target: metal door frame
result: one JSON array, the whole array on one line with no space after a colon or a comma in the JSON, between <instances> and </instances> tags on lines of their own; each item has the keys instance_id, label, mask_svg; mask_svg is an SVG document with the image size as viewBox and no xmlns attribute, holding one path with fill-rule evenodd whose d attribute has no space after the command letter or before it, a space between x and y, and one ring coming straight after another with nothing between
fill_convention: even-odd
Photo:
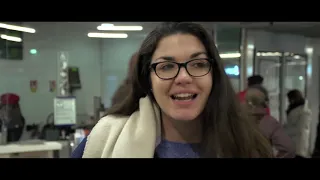
<instances>
[{"instance_id":1,"label":"metal door frame","mask_svg":"<svg viewBox=\"0 0 320 180\"><path fill-rule=\"evenodd\" d=\"M305 59L303 60L305 63L305 68L304 66L305 72L304 76L305 78L305 83L304 87L305 85L304 90L305 88L304 96L307 97L308 85L309 81L308 74L308 56L309 55L305 54L292 53L291 57L292 56L293 56L297 55L302 57ZM284 55L284 58L289 57L289 56ZM285 58L285 60L285 65L287 62Z\"/></svg>"},{"instance_id":2,"label":"metal door frame","mask_svg":"<svg viewBox=\"0 0 320 180\"><path fill-rule=\"evenodd\" d=\"M279 86L280 90L279 95L279 122L283 124L285 117L285 112L286 106L285 108L286 97L285 86L286 80L285 78L287 74L287 57L291 57L295 56L296 55L300 56L304 58L305 66L305 72L304 76L305 82L304 92L305 96L307 95L308 87L308 75L307 71L308 65L308 57L306 54L290 53L289 52L290 56L289 56L287 52L271 51L259 51L255 49L254 50L254 54L253 65L254 69L253 70L253 74L259 74L260 71L261 73L260 66L260 59L257 63L258 58L257 57L257 53L273 52L276 53L276 52L281 54L281 56L279 56L279 61L280 65L279 72L280 77L279 78ZM269 59L269 61L274 61L270 59ZM267 57L269 56L264 56Z\"/></svg>"},{"instance_id":3,"label":"metal door frame","mask_svg":"<svg viewBox=\"0 0 320 180\"><path fill-rule=\"evenodd\" d=\"M286 100L282 97L286 97L284 95L284 81L285 67L283 66L284 64L284 54L283 52L275 51L259 51L256 49L255 48L254 53L253 68L254 66L253 74L258 74L262 71L260 69L260 65L261 61L257 59L257 53L265 53L269 52L276 53L280 53L280 55L278 56L279 60L275 60L269 59L266 61L272 61L280 64L279 71L279 93L279 110L278 108L279 113L279 117L278 121L281 123L285 122L284 121L283 116L284 118L284 109L285 109L284 105L285 105L283 100ZM274 56L265 56L266 58L269 57L276 57ZM265 58L264 60L266 60Z\"/></svg>"},{"instance_id":4,"label":"metal door frame","mask_svg":"<svg viewBox=\"0 0 320 180\"><path fill-rule=\"evenodd\" d=\"M283 59L282 63L284 64L283 69L284 69L283 73L285 73L281 76L283 76L283 86L281 92L282 90L283 94L282 101L283 99L282 105L284 109L283 109L284 111L281 113L283 113L281 117L282 117L282 122L280 121L281 123L285 122L283 121L286 117L285 110L286 108L285 106L286 98L287 98L286 95L285 88L286 78L285 78L287 74L287 66L288 68L287 62L288 64L287 58L289 57L294 58L295 54L296 55L303 57L305 59L303 60L305 63L304 69L305 71L304 78L305 82L304 87L304 94L305 98L307 96L308 86L308 76L307 72L308 62L308 56L306 54L292 53L285 52L283 55L282 59ZM291 54L290 56L285 54Z\"/></svg>"},{"instance_id":5,"label":"metal door frame","mask_svg":"<svg viewBox=\"0 0 320 180\"><path fill-rule=\"evenodd\" d=\"M257 53L265 53L270 52L277 53L281 53L280 59L279 63L281 63L281 57L283 56L283 52L275 51L258 51L255 47L253 57L253 74L258 74L260 70L259 64L256 62L257 57ZM269 61L273 61L275 60L269 59L267 60ZM274 56L264 56L267 57L276 57Z\"/></svg>"}]
</instances>

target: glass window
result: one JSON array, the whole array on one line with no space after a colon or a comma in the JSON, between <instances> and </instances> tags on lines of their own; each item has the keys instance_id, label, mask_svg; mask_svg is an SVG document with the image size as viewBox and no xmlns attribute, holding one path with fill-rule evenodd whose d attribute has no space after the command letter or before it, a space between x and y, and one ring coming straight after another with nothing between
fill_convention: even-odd
<instances>
[{"instance_id":1,"label":"glass window","mask_svg":"<svg viewBox=\"0 0 320 180\"><path fill-rule=\"evenodd\" d=\"M225 70L227 74L230 78L232 85L237 93L240 89L240 59L241 53L240 55L241 33L241 28L231 27L227 25L217 24L216 29L216 43L222 59L224 60Z\"/></svg>"}]
</instances>

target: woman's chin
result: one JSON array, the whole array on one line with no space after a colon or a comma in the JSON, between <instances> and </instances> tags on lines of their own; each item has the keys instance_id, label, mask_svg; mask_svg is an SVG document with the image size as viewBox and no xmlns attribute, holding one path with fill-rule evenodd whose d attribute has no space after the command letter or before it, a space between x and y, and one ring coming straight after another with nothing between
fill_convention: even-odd
<instances>
[{"instance_id":1,"label":"woman's chin","mask_svg":"<svg viewBox=\"0 0 320 180\"><path fill-rule=\"evenodd\" d=\"M195 120L198 116L198 114L197 113L193 113L189 111L190 112L175 112L170 114L170 117L175 120L180 121L191 121Z\"/></svg>"}]
</instances>

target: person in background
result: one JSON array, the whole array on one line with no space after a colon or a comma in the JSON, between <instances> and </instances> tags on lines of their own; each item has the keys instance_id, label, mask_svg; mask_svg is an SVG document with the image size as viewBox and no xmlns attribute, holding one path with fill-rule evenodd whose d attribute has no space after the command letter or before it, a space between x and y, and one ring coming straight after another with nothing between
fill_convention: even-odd
<instances>
[{"instance_id":1,"label":"person in background","mask_svg":"<svg viewBox=\"0 0 320 180\"><path fill-rule=\"evenodd\" d=\"M288 102L289 100L289 105L287 111L286 110L287 116L287 121L285 125L284 126L286 131L289 136L293 140L296 150L296 157L299 158L306 158L310 157L311 152L310 147L310 141L311 123L312 119L311 118L311 110L309 109L307 101L304 98L300 90L295 89L290 91L287 94Z\"/></svg>"},{"instance_id":2,"label":"person in background","mask_svg":"<svg viewBox=\"0 0 320 180\"><path fill-rule=\"evenodd\" d=\"M254 75L247 78L247 87L246 89L242 91L237 94L241 102L245 102L245 96L247 89L251 87L251 86L258 85L262 85L263 83L264 78L262 76L258 75Z\"/></svg>"},{"instance_id":3,"label":"person in background","mask_svg":"<svg viewBox=\"0 0 320 180\"><path fill-rule=\"evenodd\" d=\"M225 73L220 57L212 37L200 24L182 22L178 23L164 22L150 33L143 42L138 53L138 61L134 71L132 82L125 88L127 95L109 109L106 116L99 121L88 137L85 149L82 158L171 158L236 157L242 158L261 157L272 157L272 149L266 138L261 134L256 124L251 121L240 108L240 104L237 100L229 79Z\"/></svg>"},{"instance_id":4,"label":"person in background","mask_svg":"<svg viewBox=\"0 0 320 180\"><path fill-rule=\"evenodd\" d=\"M238 93L237 95L241 103L244 103L245 101L245 96L248 88L252 87L253 86L262 86L264 79L261 75L254 75L247 78L247 89L244 90ZM268 115L270 115L270 110L268 106L266 109ZM264 89L267 94L267 90L263 88L263 91Z\"/></svg>"},{"instance_id":5,"label":"person in background","mask_svg":"<svg viewBox=\"0 0 320 180\"><path fill-rule=\"evenodd\" d=\"M134 53L131 57L131 58L128 65L128 71L127 75L125 79L122 83L118 88L114 94L112 99L111 102L112 105L115 105L120 102L128 95L128 88L130 88L132 87L128 85L132 82L133 72L133 70L136 64L137 60L137 53ZM77 147L73 152L71 156L71 158L80 158L82 157L85 146L87 139L87 137L84 138L84 139Z\"/></svg>"},{"instance_id":6,"label":"person in background","mask_svg":"<svg viewBox=\"0 0 320 180\"><path fill-rule=\"evenodd\" d=\"M320 156L320 112L319 110L318 117L318 123L316 133L316 138L315 142L314 149L312 156L312 158L319 158Z\"/></svg>"},{"instance_id":7,"label":"person in background","mask_svg":"<svg viewBox=\"0 0 320 180\"><path fill-rule=\"evenodd\" d=\"M268 100L267 96L266 91L263 87L259 85L255 85L248 88L245 96L246 106L249 113L253 118L254 121L258 123L261 131L269 140L274 149L274 157L291 158L295 158L295 150L291 139L285 132L283 128L279 122L273 117L267 114L267 108Z\"/></svg>"},{"instance_id":8,"label":"person in background","mask_svg":"<svg viewBox=\"0 0 320 180\"><path fill-rule=\"evenodd\" d=\"M5 124L7 127L7 142L14 142L19 141L22 136L24 130L25 124L25 119L21 111L19 102L21 97L16 94L12 93L7 93L0 96L0 124L1 126Z\"/></svg>"}]
</instances>

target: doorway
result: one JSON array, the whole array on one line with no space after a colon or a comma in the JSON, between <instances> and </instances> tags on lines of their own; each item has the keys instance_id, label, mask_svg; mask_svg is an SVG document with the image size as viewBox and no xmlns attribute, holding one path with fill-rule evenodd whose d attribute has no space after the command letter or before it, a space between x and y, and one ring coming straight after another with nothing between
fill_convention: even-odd
<instances>
[{"instance_id":1,"label":"doorway","mask_svg":"<svg viewBox=\"0 0 320 180\"><path fill-rule=\"evenodd\" d=\"M259 74L264 77L264 86L267 90L269 94L269 104L271 115L281 122L282 124L286 122L286 116L285 112L287 108L288 104L286 96L287 92L293 89L297 89L306 95L307 89L307 55L303 54L298 54L286 52L255 51L254 62L254 74Z\"/></svg>"}]
</instances>

